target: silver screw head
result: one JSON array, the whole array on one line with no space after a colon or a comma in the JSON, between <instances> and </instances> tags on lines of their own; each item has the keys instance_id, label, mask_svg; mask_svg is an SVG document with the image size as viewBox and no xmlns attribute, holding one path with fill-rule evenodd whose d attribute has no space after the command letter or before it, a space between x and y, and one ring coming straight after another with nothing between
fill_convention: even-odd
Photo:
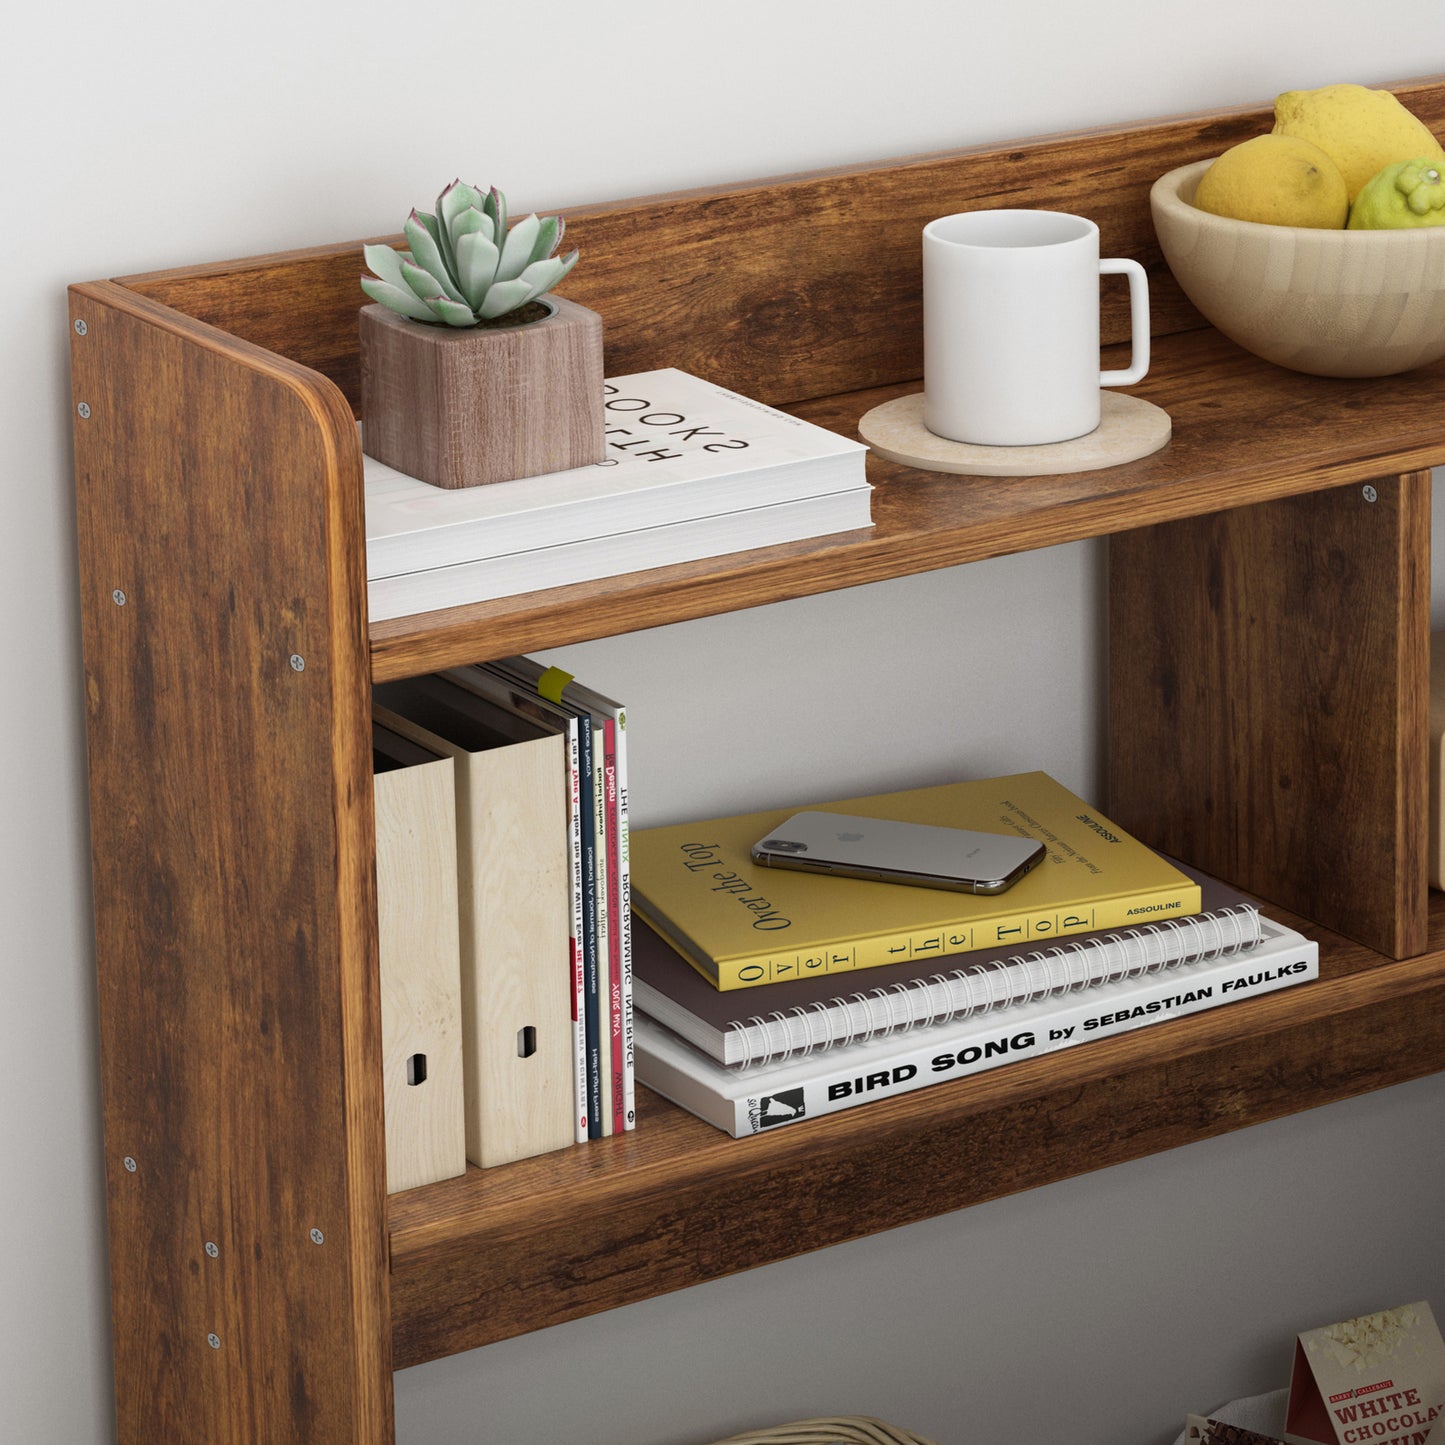
<instances>
[{"instance_id":1,"label":"silver screw head","mask_svg":"<svg viewBox=\"0 0 1445 1445\"><path fill-rule=\"evenodd\" d=\"M204 1246L205 1252L207 1256L213 1259L219 1257L219 1247L213 1242L207 1241Z\"/></svg>"},{"instance_id":2,"label":"silver screw head","mask_svg":"<svg viewBox=\"0 0 1445 1445\"><path fill-rule=\"evenodd\" d=\"M304 657L298 654L293 653L290 657L289 662L292 669L299 673L305 670L306 663Z\"/></svg>"},{"instance_id":3,"label":"silver screw head","mask_svg":"<svg viewBox=\"0 0 1445 1445\"><path fill-rule=\"evenodd\" d=\"M131 1156L126 1155L123 1160L123 1165L127 1172L135 1173L138 1168L137 1161Z\"/></svg>"},{"instance_id":4,"label":"silver screw head","mask_svg":"<svg viewBox=\"0 0 1445 1445\"><path fill-rule=\"evenodd\" d=\"M1368 503L1374 503L1378 497L1378 493L1374 485L1366 484L1362 490L1364 498Z\"/></svg>"},{"instance_id":5,"label":"silver screw head","mask_svg":"<svg viewBox=\"0 0 1445 1445\"><path fill-rule=\"evenodd\" d=\"M88 326L86 320L79 318L73 322L73 328L76 334L80 336L85 336L88 331Z\"/></svg>"},{"instance_id":6,"label":"silver screw head","mask_svg":"<svg viewBox=\"0 0 1445 1445\"><path fill-rule=\"evenodd\" d=\"M88 403L82 402L77 405L77 413L83 419L88 419L91 415L91 409Z\"/></svg>"},{"instance_id":7,"label":"silver screw head","mask_svg":"<svg viewBox=\"0 0 1445 1445\"><path fill-rule=\"evenodd\" d=\"M125 606L128 598L122 589L116 588L112 593L112 599L115 604L119 606Z\"/></svg>"},{"instance_id":8,"label":"silver screw head","mask_svg":"<svg viewBox=\"0 0 1445 1445\"><path fill-rule=\"evenodd\" d=\"M312 1243L318 1246L324 1244L324 1233L318 1228L312 1227L309 1232L309 1237Z\"/></svg>"},{"instance_id":9,"label":"silver screw head","mask_svg":"<svg viewBox=\"0 0 1445 1445\"><path fill-rule=\"evenodd\" d=\"M219 1350L221 1346L221 1342L218 1335L213 1332L207 1334L207 1344L214 1350Z\"/></svg>"}]
</instances>

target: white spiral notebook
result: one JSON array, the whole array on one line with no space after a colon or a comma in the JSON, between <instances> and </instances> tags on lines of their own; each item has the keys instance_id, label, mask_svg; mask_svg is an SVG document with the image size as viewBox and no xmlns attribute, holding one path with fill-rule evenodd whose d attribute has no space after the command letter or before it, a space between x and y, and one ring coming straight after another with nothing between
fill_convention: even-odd
<instances>
[{"instance_id":1,"label":"white spiral notebook","mask_svg":"<svg viewBox=\"0 0 1445 1445\"><path fill-rule=\"evenodd\" d=\"M865 1039L875 1033L924 1026L1056 992L1147 974L1176 964L1226 956L1255 945L1262 937L1259 911L1248 897L1199 871L1179 864L1202 888L1202 913L1119 930L1072 936L1047 947L1025 952L1009 947L886 966L863 988L841 991L836 977L802 979L739 991L720 991L639 917L633 918L634 1006L725 1065L744 1066Z\"/></svg>"},{"instance_id":2,"label":"white spiral notebook","mask_svg":"<svg viewBox=\"0 0 1445 1445\"><path fill-rule=\"evenodd\" d=\"M637 1081L737 1138L842 1110L1284 988L1318 977L1318 945L1295 931L1262 918L1263 939L1253 947L1222 957L1168 966L1143 976L1102 983L923 1027L876 1035L864 1041L793 1057L761 1067L729 1069L642 1014L637 1019Z\"/></svg>"}]
</instances>

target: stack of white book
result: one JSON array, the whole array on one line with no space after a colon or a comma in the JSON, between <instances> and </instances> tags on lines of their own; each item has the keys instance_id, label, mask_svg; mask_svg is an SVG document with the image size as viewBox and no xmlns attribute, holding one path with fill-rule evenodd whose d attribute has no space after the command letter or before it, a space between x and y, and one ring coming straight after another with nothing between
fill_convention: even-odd
<instances>
[{"instance_id":1,"label":"stack of white book","mask_svg":"<svg viewBox=\"0 0 1445 1445\"><path fill-rule=\"evenodd\" d=\"M592 466L460 490L439 489L367 457L364 464L369 612L374 621L869 527L872 491L865 478L866 446L674 368L613 378L605 384L607 458Z\"/></svg>"}]
</instances>

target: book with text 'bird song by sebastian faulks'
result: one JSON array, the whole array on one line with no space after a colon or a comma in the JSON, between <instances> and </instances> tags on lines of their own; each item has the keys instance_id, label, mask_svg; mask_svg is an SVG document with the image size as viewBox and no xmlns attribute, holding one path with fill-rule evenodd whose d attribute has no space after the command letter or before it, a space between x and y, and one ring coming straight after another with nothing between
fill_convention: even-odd
<instances>
[{"instance_id":1,"label":"book with text 'bird song by sebastian faulks'","mask_svg":"<svg viewBox=\"0 0 1445 1445\"><path fill-rule=\"evenodd\" d=\"M984 831L1038 840L1046 846L1045 859L1005 892L989 895L773 869L754 864L748 851L798 810L779 809L637 831L632 835L633 908L718 988L725 990L856 971L1000 946L1034 946L1057 937L1128 926L1201 911L1200 885L1045 773L1031 772L819 804L821 812Z\"/></svg>"},{"instance_id":2,"label":"book with text 'bird song by sebastian faulks'","mask_svg":"<svg viewBox=\"0 0 1445 1445\"><path fill-rule=\"evenodd\" d=\"M369 613L378 620L871 526L871 488L865 477L865 445L674 368L608 379L604 396L606 459L594 465L489 485L452 490L431 486L366 457L364 467Z\"/></svg>"},{"instance_id":3,"label":"book with text 'bird song by sebastian faulks'","mask_svg":"<svg viewBox=\"0 0 1445 1445\"><path fill-rule=\"evenodd\" d=\"M1262 925L1257 905L1245 895L1202 872L1180 865L1201 887L1202 912L1121 929L1075 935L1031 945L996 947L953 957L920 959L893 965L866 978L811 977L771 985L764 993L716 990L648 925L638 920L634 932L635 991L638 1008L723 1064L741 1066L780 1060L796 1054L860 1041L877 1033L934 1024L1050 994L1162 971L1177 964L1222 957L1259 943Z\"/></svg>"},{"instance_id":4,"label":"book with text 'bird song by sebastian faulks'","mask_svg":"<svg viewBox=\"0 0 1445 1445\"><path fill-rule=\"evenodd\" d=\"M737 1138L905 1093L1289 987L1318 977L1318 945L1304 936L1265 917L1261 942L1237 954L1170 967L1135 978L1099 984L932 1025L876 1035L862 1042L802 1055L759 1067L727 1068L645 1015L638 1015L637 1071L639 1082Z\"/></svg>"}]
</instances>

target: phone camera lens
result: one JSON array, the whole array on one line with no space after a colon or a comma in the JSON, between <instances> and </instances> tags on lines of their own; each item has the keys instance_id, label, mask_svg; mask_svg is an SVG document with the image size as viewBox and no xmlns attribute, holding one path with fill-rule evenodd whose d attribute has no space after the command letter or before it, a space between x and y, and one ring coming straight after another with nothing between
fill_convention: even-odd
<instances>
[{"instance_id":1,"label":"phone camera lens","mask_svg":"<svg viewBox=\"0 0 1445 1445\"><path fill-rule=\"evenodd\" d=\"M767 839L762 846L766 849L771 851L795 854L807 852L807 845L797 841L778 838Z\"/></svg>"}]
</instances>

